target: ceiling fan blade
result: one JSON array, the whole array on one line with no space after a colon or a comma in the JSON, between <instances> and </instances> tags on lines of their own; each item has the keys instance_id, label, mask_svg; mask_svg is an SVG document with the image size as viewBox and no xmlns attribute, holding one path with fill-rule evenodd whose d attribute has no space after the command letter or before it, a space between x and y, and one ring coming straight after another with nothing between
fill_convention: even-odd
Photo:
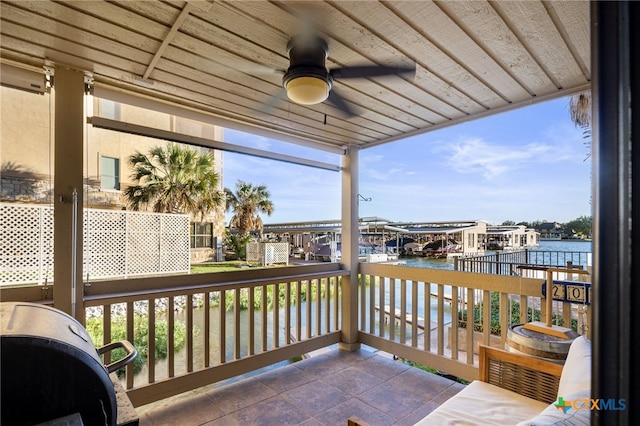
<instances>
[{"instance_id":1,"label":"ceiling fan blade","mask_svg":"<svg viewBox=\"0 0 640 426\"><path fill-rule=\"evenodd\" d=\"M386 66L382 65L378 66L358 66L346 67L331 69L330 72L331 76L335 79L364 78L369 77L375 77L393 75L415 75L415 63L412 67L390 66Z\"/></svg>"},{"instance_id":2,"label":"ceiling fan blade","mask_svg":"<svg viewBox=\"0 0 640 426\"><path fill-rule=\"evenodd\" d=\"M345 99L333 90L329 94L327 101L342 112L348 117L353 117L357 115L356 111L345 101Z\"/></svg>"},{"instance_id":3,"label":"ceiling fan blade","mask_svg":"<svg viewBox=\"0 0 640 426\"><path fill-rule=\"evenodd\" d=\"M264 113L269 113L279 104L288 101L286 93L283 89L279 89L270 95L266 101L262 103L258 110L259 112Z\"/></svg>"}]
</instances>

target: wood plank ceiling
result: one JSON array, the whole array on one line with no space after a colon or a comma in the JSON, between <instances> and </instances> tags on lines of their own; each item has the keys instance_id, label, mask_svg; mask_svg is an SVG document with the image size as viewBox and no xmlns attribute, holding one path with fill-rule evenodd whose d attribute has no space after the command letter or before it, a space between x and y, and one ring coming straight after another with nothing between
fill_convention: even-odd
<instances>
[{"instance_id":1,"label":"wood plank ceiling","mask_svg":"<svg viewBox=\"0 0 640 426\"><path fill-rule=\"evenodd\" d=\"M235 123L251 127L258 134L332 148L351 144L368 147L539 101L590 88L590 30L588 1L307 1L303 2L279 1L2 1L0 6L1 56L4 61L21 62L40 67L46 63L65 65L92 73L96 82L151 95L212 114L229 128ZM350 118L326 102L315 106L300 106L283 97L282 74L288 68L287 44L292 36L311 26L329 45L328 68L357 65L416 65L416 75L337 80L333 87L358 113Z\"/></svg>"}]
</instances>

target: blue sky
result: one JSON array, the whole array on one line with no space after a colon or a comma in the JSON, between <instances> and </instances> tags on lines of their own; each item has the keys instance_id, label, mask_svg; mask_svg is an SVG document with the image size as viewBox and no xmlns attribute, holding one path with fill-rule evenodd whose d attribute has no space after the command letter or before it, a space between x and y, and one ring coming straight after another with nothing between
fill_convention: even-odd
<instances>
[{"instance_id":1,"label":"blue sky","mask_svg":"<svg viewBox=\"0 0 640 426\"><path fill-rule=\"evenodd\" d=\"M360 193L372 201L360 202L360 216L376 216L395 221L486 220L496 225L508 220L531 222L537 220L567 222L581 216L590 216L591 160L585 161L587 153L581 129L576 129L569 117L568 98L561 98L439 130L388 144L360 151ZM230 153L224 153L224 187L233 188L238 179L267 186L275 206L274 214L263 218L265 223L291 222L340 218L340 173L333 172ZM291 144L226 129L225 140L231 143L339 164L339 156Z\"/></svg>"}]
</instances>

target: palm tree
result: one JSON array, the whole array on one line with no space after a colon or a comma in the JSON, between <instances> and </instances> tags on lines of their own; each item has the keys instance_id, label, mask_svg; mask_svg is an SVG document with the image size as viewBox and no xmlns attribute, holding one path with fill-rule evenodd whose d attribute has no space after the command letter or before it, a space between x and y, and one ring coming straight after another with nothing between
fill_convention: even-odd
<instances>
[{"instance_id":1,"label":"palm tree","mask_svg":"<svg viewBox=\"0 0 640 426\"><path fill-rule=\"evenodd\" d=\"M225 187L226 201L226 207L227 211L233 210L234 214L230 221L229 226L237 230L240 237L248 235L251 231L258 230L262 233L263 223L259 213L271 215L274 209L273 202L269 199L270 194L265 185L254 186L239 179L236 184L236 193Z\"/></svg>"},{"instance_id":2,"label":"palm tree","mask_svg":"<svg viewBox=\"0 0 640 426\"><path fill-rule=\"evenodd\" d=\"M575 125L583 129L583 136L586 141L584 143L588 150L587 159L590 158L591 146L591 126L592 120L591 97L591 91L584 91L571 96L569 106L571 118Z\"/></svg>"},{"instance_id":3,"label":"palm tree","mask_svg":"<svg viewBox=\"0 0 640 426\"><path fill-rule=\"evenodd\" d=\"M570 101L570 112L572 121L578 126L584 128L590 128L591 124L591 118L592 114L591 109L591 91L586 91L571 96Z\"/></svg>"},{"instance_id":4,"label":"palm tree","mask_svg":"<svg viewBox=\"0 0 640 426\"><path fill-rule=\"evenodd\" d=\"M129 157L128 162L133 170L131 177L137 184L125 188L124 195L132 210L151 208L154 212L200 214L202 219L210 212L216 208L222 206L224 201L222 192L218 188L219 176L214 170L214 158L212 153L208 152L199 153L196 149L179 145L174 143L169 143L165 146L158 146L151 148L148 155L137 152Z\"/></svg>"}]
</instances>

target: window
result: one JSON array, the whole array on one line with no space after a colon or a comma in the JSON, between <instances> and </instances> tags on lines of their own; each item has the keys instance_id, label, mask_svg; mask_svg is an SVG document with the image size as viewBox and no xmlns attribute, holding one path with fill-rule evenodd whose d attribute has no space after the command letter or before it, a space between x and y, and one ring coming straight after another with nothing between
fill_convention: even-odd
<instances>
[{"instance_id":1,"label":"window","mask_svg":"<svg viewBox=\"0 0 640 426\"><path fill-rule=\"evenodd\" d=\"M213 223L209 222L191 222L190 233L190 248L213 248Z\"/></svg>"},{"instance_id":2,"label":"window","mask_svg":"<svg viewBox=\"0 0 640 426\"><path fill-rule=\"evenodd\" d=\"M119 164L120 160L117 158L106 157L102 156L101 159L101 189L112 190L120 190L120 181L119 174L120 170Z\"/></svg>"}]
</instances>

